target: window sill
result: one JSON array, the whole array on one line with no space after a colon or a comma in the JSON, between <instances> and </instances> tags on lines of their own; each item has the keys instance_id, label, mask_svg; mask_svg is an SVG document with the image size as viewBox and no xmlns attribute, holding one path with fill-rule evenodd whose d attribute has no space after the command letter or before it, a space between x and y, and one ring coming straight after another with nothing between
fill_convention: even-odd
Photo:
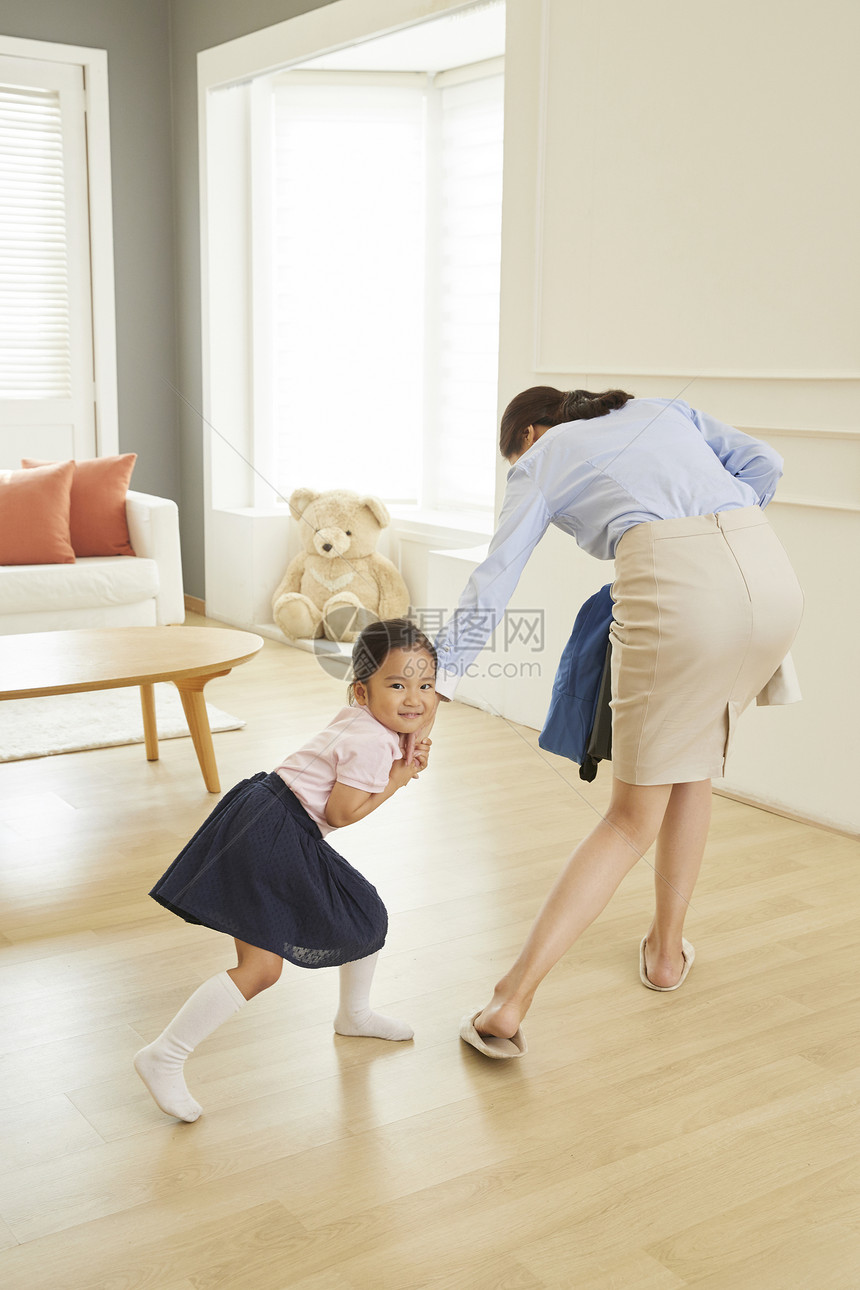
<instances>
[{"instance_id":1,"label":"window sill","mask_svg":"<svg viewBox=\"0 0 860 1290\"><path fill-rule=\"evenodd\" d=\"M493 525L491 516L475 512L435 510L413 506L393 505L388 508L392 518L392 530L397 536L442 543L446 546L466 546L473 547L489 541L493 533Z\"/></svg>"},{"instance_id":2,"label":"window sill","mask_svg":"<svg viewBox=\"0 0 860 1290\"><path fill-rule=\"evenodd\" d=\"M491 516L478 512L438 510L403 504L389 504L388 508L391 518L391 532L398 537L419 541L429 545L438 544L447 548L460 547L475 547L488 543L495 531ZM286 504L272 506L223 507L213 508L215 512L254 520L290 520L290 513Z\"/></svg>"}]
</instances>

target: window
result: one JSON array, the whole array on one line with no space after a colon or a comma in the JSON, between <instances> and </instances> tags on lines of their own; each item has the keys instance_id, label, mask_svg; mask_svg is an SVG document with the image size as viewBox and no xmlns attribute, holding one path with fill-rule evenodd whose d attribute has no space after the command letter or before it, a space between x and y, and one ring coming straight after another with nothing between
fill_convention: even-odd
<instances>
[{"instance_id":1,"label":"window","mask_svg":"<svg viewBox=\"0 0 860 1290\"><path fill-rule=\"evenodd\" d=\"M107 112L106 55L102 52L1 37L0 42L0 466L15 468L21 456L84 457L116 450L116 387Z\"/></svg>"},{"instance_id":2,"label":"window","mask_svg":"<svg viewBox=\"0 0 860 1290\"><path fill-rule=\"evenodd\" d=\"M213 88L206 96L205 347L208 355L204 404L209 425L209 503L217 509L280 506L296 486L349 487L378 494L389 502L491 517L495 486L503 119L503 62L501 56L439 72L382 70L366 52L381 39L356 48L371 68L297 67Z\"/></svg>"},{"instance_id":3,"label":"window","mask_svg":"<svg viewBox=\"0 0 860 1290\"><path fill-rule=\"evenodd\" d=\"M444 86L438 91L441 100L439 184L436 196L439 224L437 273L439 282L435 327L431 327L431 345L438 355L436 377L430 398L427 430L431 448L428 464L429 485L436 505L493 510L497 430L497 389L501 231L503 119L503 76Z\"/></svg>"},{"instance_id":4,"label":"window","mask_svg":"<svg viewBox=\"0 0 860 1290\"><path fill-rule=\"evenodd\" d=\"M275 482L283 493L299 481L326 488L348 477L353 488L375 492L389 501L441 508L492 510L494 487L503 117L503 76L446 84L445 74L404 86L396 74L353 73L344 83L332 72L300 72L284 76L274 90L271 356Z\"/></svg>"},{"instance_id":5,"label":"window","mask_svg":"<svg viewBox=\"0 0 860 1290\"><path fill-rule=\"evenodd\" d=\"M198 54L201 199L202 424L207 606L225 622L266 624L272 595L299 537L284 504L295 487L354 487L410 501L395 507L389 554L403 565L416 604L425 603L430 547L470 546L491 533L496 465L498 263L475 236L467 263L465 243L441 245L447 202L457 208L460 227L478 214L468 175L458 172L450 133L462 136L469 115L454 89L469 82L495 100L495 127L481 134L498 170L496 189L501 190L502 84L506 35L505 0L434 0L431 18L425 0L371 0L367 3L327 5ZM449 358L468 349L460 320L486 330L468 343L473 357L464 375ZM336 148L335 114L352 136L346 154ZM358 222L371 225L373 250L357 243ZM443 274L457 279L460 299L442 293ZM285 120L286 89L306 92L290 104L292 125ZM398 105L399 118L382 109L381 89ZM477 410L474 382L485 382L486 405ZM347 108L328 92L355 91ZM372 173L374 182L361 193L355 179ZM387 271L391 250L397 255L398 271ZM384 380L374 379L387 356ZM480 172L475 151L468 164Z\"/></svg>"},{"instance_id":6,"label":"window","mask_svg":"<svg viewBox=\"0 0 860 1290\"><path fill-rule=\"evenodd\" d=\"M4 399L33 399L71 396L69 295L62 124L59 90L0 85L0 187L4 219L0 229L0 396Z\"/></svg>"},{"instance_id":7,"label":"window","mask_svg":"<svg viewBox=\"0 0 860 1290\"><path fill-rule=\"evenodd\" d=\"M274 188L272 337L275 454L278 486L285 492L299 482L326 488L340 484L385 496L390 501L417 502L423 399L425 191L424 159L425 109L423 93L401 86L335 85L281 84L274 90Z\"/></svg>"}]
</instances>

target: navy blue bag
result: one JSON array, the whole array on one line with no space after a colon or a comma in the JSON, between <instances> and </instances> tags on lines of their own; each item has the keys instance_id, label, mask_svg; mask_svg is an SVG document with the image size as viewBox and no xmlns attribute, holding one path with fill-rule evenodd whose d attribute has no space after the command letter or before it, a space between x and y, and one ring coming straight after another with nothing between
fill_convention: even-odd
<instances>
[{"instance_id":1,"label":"navy blue bag","mask_svg":"<svg viewBox=\"0 0 860 1290\"><path fill-rule=\"evenodd\" d=\"M583 604L576 617L570 638L562 653L554 681L549 709L538 741L541 748L568 758L580 765L580 777L591 781L596 773L597 757L590 756L589 747L595 727L601 694L608 703L608 660L609 630L612 619L611 584L607 584ZM608 755L605 736L602 740L603 756Z\"/></svg>"}]
</instances>

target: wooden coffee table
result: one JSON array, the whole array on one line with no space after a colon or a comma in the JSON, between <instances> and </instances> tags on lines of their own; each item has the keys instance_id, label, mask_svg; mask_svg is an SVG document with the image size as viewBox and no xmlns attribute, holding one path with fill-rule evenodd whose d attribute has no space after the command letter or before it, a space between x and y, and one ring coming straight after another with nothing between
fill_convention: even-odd
<instances>
[{"instance_id":1,"label":"wooden coffee table","mask_svg":"<svg viewBox=\"0 0 860 1290\"><path fill-rule=\"evenodd\" d=\"M157 626L74 630L0 636L0 700L43 696L133 686L140 686L147 760L159 759L153 684L172 681L178 690L206 787L212 793L221 792L203 691L206 682L253 658L263 645L261 636L243 631L181 626Z\"/></svg>"}]
</instances>

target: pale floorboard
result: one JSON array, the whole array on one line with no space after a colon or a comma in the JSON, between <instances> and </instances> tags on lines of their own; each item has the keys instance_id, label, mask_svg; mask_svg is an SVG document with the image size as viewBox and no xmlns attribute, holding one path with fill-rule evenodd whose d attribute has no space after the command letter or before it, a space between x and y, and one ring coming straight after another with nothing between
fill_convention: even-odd
<instances>
[{"instance_id":1,"label":"pale floorboard","mask_svg":"<svg viewBox=\"0 0 860 1290\"><path fill-rule=\"evenodd\" d=\"M286 968L282 981L205 1042L188 1065L189 1084L207 1112L196 1125L180 1125L159 1113L130 1067L131 1054L159 1031L197 984L232 963L226 937L182 923L148 899L147 890L212 807L189 739L162 742L160 762L148 764L140 745L0 765L0 1283L9 1290L412 1290L579 1290L856 1290L860 1283L860 1175L858 1171L860 852L856 841L717 797L708 854L687 927L698 957L684 990L667 996L644 990L637 979L638 942L648 924L653 877L646 859L543 987L526 1026L531 1051L521 1063L489 1063L457 1041L457 1024L511 960L565 855L607 804L608 772L585 786L573 766L538 750L534 733L458 704L441 710L429 772L378 813L335 838L340 848L381 890L392 917L373 1002L415 1024L415 1043L399 1045L332 1035L337 974ZM213 736L222 785L271 766L334 715L344 691L311 656L268 641L259 658L207 687L210 700L247 720L245 729Z\"/></svg>"}]
</instances>

